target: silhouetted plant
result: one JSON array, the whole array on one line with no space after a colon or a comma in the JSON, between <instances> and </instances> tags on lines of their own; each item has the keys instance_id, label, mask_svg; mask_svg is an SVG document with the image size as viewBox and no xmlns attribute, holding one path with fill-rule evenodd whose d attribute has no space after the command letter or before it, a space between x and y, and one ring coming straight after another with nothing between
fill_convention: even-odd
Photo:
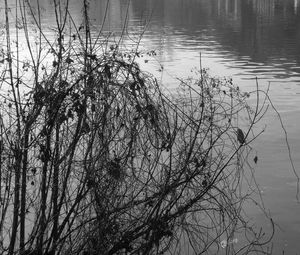
<instances>
[{"instance_id":1,"label":"silhouetted plant","mask_svg":"<svg viewBox=\"0 0 300 255\"><path fill-rule=\"evenodd\" d=\"M34 11L29 2L25 1L16 7L20 12L22 23L27 40L30 57L27 61L21 61L18 50L13 58L10 43L11 38L8 13L6 11L6 28L7 48L5 52L5 68L2 72L1 85L2 90L0 124L1 137L0 150L1 170L0 174L1 192L0 250L5 254L186 254L188 247L197 253L218 252L222 246L221 240L226 239L226 254L264 252L263 243L259 242L266 237L260 232L256 233L248 224L243 211L243 204L250 195L243 185L253 177L248 159L252 154L251 142L256 138L252 128L264 114L266 107L266 100L260 104L258 87L254 92L244 93L230 81L211 77L206 70L201 69L197 78L182 81L177 93L167 94L153 76L142 71L134 59L140 55L138 51L129 52L121 51L119 42L111 44L108 40L99 40L102 30L96 39L91 36L87 0L83 5L83 25L77 28L68 12L68 0L65 5L54 0L57 25L57 36L54 42L46 37L40 23L40 8ZM24 5L29 9L38 29L37 52L31 47ZM257 98L256 105L251 107L246 103L249 96ZM246 235L239 245L230 245L237 236ZM94 47L95 39L100 47ZM241 116L248 120L243 122ZM29 72L33 77L28 79Z\"/></svg>"}]
</instances>

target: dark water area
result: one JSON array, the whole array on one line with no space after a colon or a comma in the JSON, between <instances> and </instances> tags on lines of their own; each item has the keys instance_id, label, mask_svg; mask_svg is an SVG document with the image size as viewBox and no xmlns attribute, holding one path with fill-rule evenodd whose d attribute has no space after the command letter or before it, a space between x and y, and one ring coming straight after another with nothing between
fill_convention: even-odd
<instances>
[{"instance_id":1,"label":"dark water area","mask_svg":"<svg viewBox=\"0 0 300 255\"><path fill-rule=\"evenodd\" d=\"M288 0L284 1L262 0L258 1L220 0L207 0L197 1L193 0L183 1L167 0L163 1L132 1L132 15L135 21L140 17L146 18L148 13L150 20L148 33L151 44L163 49L164 53L174 59L179 60L180 56L176 56L177 50L186 52L184 61L191 61L201 52L204 63L207 58L212 58L220 64L224 64L226 68L233 69L235 74L244 79L248 79L258 75L260 78L295 81L300 81L300 15L298 1Z\"/></svg>"},{"instance_id":2,"label":"dark water area","mask_svg":"<svg viewBox=\"0 0 300 255\"><path fill-rule=\"evenodd\" d=\"M123 31L125 34L124 39L128 45L134 45L142 32L141 47L159 51L159 62L167 67L171 66L174 73L185 74L188 68L199 67L199 54L201 53L203 65L222 75L233 76L240 79L253 79L256 75L261 79L300 82L300 0L133 0L129 1L121 0L110 1L106 0L98 1L90 1L90 19L94 26L94 32L96 37L100 28L117 36ZM42 21L45 28L55 24L54 15L53 1L45 0L38 2L43 9ZM76 24L79 25L83 22L81 1L75 0L70 2L71 13ZM30 3L33 7L37 7L36 1L31 0ZM181 67L183 62L185 68Z\"/></svg>"},{"instance_id":3,"label":"dark water area","mask_svg":"<svg viewBox=\"0 0 300 255\"><path fill-rule=\"evenodd\" d=\"M260 88L264 89L270 84L269 94L283 121L287 132L292 156L296 171L300 174L300 11L300 0L130 0L92 0L90 4L89 18L93 24L92 32L96 38L102 30L101 36L105 36L109 33L116 41L123 32L123 43L129 48L139 43L141 51L156 50L157 57L139 60L142 67L157 76L168 88L173 89L179 84L175 77L186 77L193 75L190 69L199 68L201 55L202 67L208 68L213 76L229 77L244 90L253 90L256 86L255 79L258 78ZM255 174L260 187L266 211L269 212L276 224L276 230L273 241L273 254L300 254L300 204L296 201L297 184L289 159L285 136L276 112L270 110L262 121L262 125L266 130L253 145L257 151L259 159ZM55 33L50 29L55 26L53 0L43 0L38 2L42 9L42 24L48 37ZM251 219L266 230L270 232L270 225L261 212L252 206L245 205ZM77 26L82 25L82 0L70 0L70 11ZM28 0L33 7L37 7L37 0ZM1 2L1 23L3 23L3 7Z\"/></svg>"}]
</instances>

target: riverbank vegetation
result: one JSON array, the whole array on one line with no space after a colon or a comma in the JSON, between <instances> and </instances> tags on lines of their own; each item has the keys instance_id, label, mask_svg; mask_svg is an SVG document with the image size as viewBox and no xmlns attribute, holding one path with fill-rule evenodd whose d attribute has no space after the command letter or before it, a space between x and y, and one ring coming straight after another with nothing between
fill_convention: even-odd
<instances>
[{"instance_id":1,"label":"riverbank vegetation","mask_svg":"<svg viewBox=\"0 0 300 255\"><path fill-rule=\"evenodd\" d=\"M250 143L262 132L254 128L263 116L267 108L265 94L260 91L244 92L230 80L212 77L201 66L197 77L181 81L176 93L166 93L158 80L150 74L141 70L135 59L141 55L137 46L133 51L121 50L121 43L103 32L93 33L88 15L88 1L83 2L83 23L77 27L68 10L68 2L54 1L55 21L55 37L48 36L41 23L41 9L32 7L28 1L17 1L13 10L5 0L5 40L1 53L0 144L0 254L218 254L249 254L254 251L263 254L267 251L266 245L272 236L264 234L259 228L254 228L243 210L243 206L257 190L253 168L259 159ZM246 103L249 97L255 98L256 104L250 106ZM24 39L25 47L23 51L20 38ZM35 25L28 25L29 16ZM155 52L144 52L151 57Z\"/></svg>"}]
</instances>

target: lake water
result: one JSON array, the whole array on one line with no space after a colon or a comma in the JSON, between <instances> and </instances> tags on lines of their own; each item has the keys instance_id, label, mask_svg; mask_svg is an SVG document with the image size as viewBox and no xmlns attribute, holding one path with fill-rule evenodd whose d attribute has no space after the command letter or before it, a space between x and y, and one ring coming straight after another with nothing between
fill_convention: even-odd
<instances>
[{"instance_id":1,"label":"lake water","mask_svg":"<svg viewBox=\"0 0 300 255\"><path fill-rule=\"evenodd\" d=\"M179 84L175 77L187 77L191 75L191 69L199 67L201 53L202 66L209 69L212 75L232 77L235 84L245 91L255 89L255 78L259 78L259 84L263 89L270 83L270 96L281 116L286 129L296 170L300 173L300 33L300 0L130 0L111 0L106 10L107 0L95 0L90 3L90 19L94 25L94 32L101 27L106 31L113 32L117 37L124 30L124 43L129 47L136 44L140 34L144 33L140 43L140 49L147 50L154 50L158 53L155 59L151 59L146 63L140 60L142 67L156 75L168 88L173 89ZM273 240L274 254L296 254L300 253L300 205L296 200L296 181L289 160L285 137L278 118L274 111L270 110L262 122L266 127L264 134L255 142L254 146L258 152L259 161L256 170L257 180L261 187L261 193L264 199L265 206L278 226ZM43 26L49 28L54 25L53 0L43 0L38 2L43 9L42 18ZM81 7L82 1L78 0L70 0L70 9L76 24L80 26L82 19ZM265 219L264 215L254 208L249 208L251 217L255 222L268 230L269 226ZM36 0L29 1L32 6L36 6ZM160 72L162 66L164 71Z\"/></svg>"},{"instance_id":2,"label":"lake water","mask_svg":"<svg viewBox=\"0 0 300 255\"><path fill-rule=\"evenodd\" d=\"M177 86L176 77L187 77L191 75L191 69L199 66L200 52L202 66L210 69L212 75L232 77L235 83L245 90L252 90L255 86L254 78L258 77L260 86L265 88L270 83L270 95L285 124L296 169L300 173L300 32L300 0L294 0L132 0L129 5L127 1L110 1L107 20L103 28L110 31L121 32L126 16L126 8L128 7L128 23L126 27L134 40L147 25L141 43L141 49L158 51L157 61L151 60L142 67L152 72L171 88ZM274 112L270 111L262 122L266 127L266 131L254 145L258 152L259 162L256 172L257 180L260 185L266 209L271 212L271 216L278 225L273 242L273 254L293 254L300 254L300 206L295 199L296 189L296 181L288 157L284 134L279 121ZM249 208L252 218L257 224L269 230L268 225L263 214L253 208ZM99 21L103 20L103 12L106 1L98 1L91 17ZM162 64L164 72L158 72ZM127 45L132 42L127 39Z\"/></svg>"}]
</instances>

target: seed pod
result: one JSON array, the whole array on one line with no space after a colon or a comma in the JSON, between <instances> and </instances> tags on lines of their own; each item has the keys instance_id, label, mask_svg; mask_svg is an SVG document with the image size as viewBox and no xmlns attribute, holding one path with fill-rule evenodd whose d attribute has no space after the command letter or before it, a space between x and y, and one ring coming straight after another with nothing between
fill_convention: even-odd
<instances>
[{"instance_id":1,"label":"seed pod","mask_svg":"<svg viewBox=\"0 0 300 255\"><path fill-rule=\"evenodd\" d=\"M244 134L242 130L238 128L237 131L237 139L241 145L245 143L245 139Z\"/></svg>"},{"instance_id":2,"label":"seed pod","mask_svg":"<svg viewBox=\"0 0 300 255\"><path fill-rule=\"evenodd\" d=\"M253 160L254 160L255 164L257 164L258 158L256 155Z\"/></svg>"}]
</instances>

